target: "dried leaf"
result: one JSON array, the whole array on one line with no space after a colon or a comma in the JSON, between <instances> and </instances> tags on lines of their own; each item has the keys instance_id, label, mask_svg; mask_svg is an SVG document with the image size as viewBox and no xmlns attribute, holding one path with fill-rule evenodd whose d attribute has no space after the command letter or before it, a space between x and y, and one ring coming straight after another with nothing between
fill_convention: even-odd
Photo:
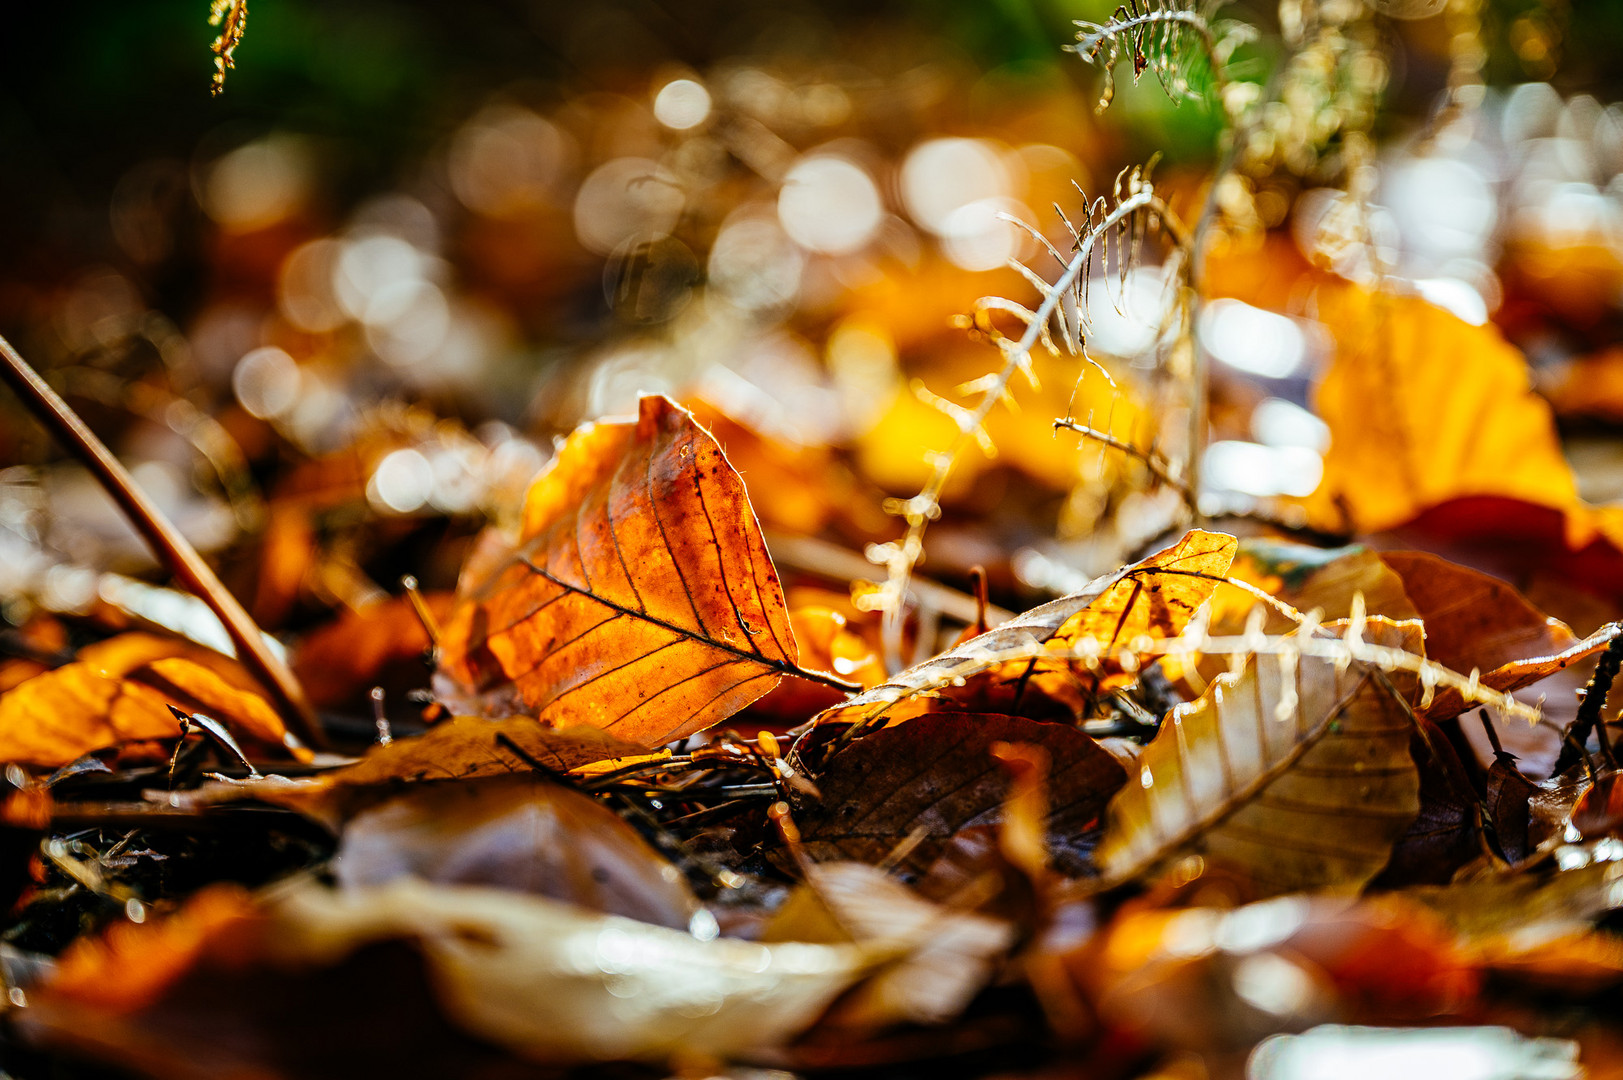
<instances>
[{"instance_id":1,"label":"dried leaf","mask_svg":"<svg viewBox=\"0 0 1623 1080\"><path fill-rule=\"evenodd\" d=\"M1423 552L1386 552L1380 558L1402 578L1404 586L1426 628L1427 657L1459 672L1482 671L1481 685L1504 691L1519 689L1605 647L1605 641L1574 651L1578 639L1565 624L1538 611L1514 587L1485 574ZM1466 706L1457 690L1442 687L1424 713L1436 721L1459 714Z\"/></svg>"},{"instance_id":2,"label":"dried leaf","mask_svg":"<svg viewBox=\"0 0 1623 1080\"><path fill-rule=\"evenodd\" d=\"M675 1055L733 1056L781 1045L812 1023L838 994L894 952L864 945L762 944L731 939L700 940L687 933L585 910L539 897L482 888L445 886L405 879L381 887L339 891L308 883L259 900L256 918L241 920L209 936L196 969L172 977L147 1012L161 1020L168 1001L185 1000L188 983L211 987L216 994L240 988L242 980L267 981L275 971L326 970L328 979L346 979L345 969L376 943L405 940L420 949L440 1008L459 1028L533 1060L558 1065L634 1059L661 1062ZM123 1038L137 1052L153 1052L143 1013L122 1002L108 1009L95 997L97 984L115 984L131 976L128 950L77 965L72 956L97 948L89 943L70 952L69 964L84 976L65 984L49 984L31 996L29 1030L109 1051L107 1031ZM211 1024L160 1025L169 1038L198 1052L212 1049ZM324 1035L317 1024L277 1033L292 1046ZM394 998L407 990L385 982L359 994ZM233 1059L255 1051L229 1044L221 1049Z\"/></svg>"},{"instance_id":3,"label":"dried leaf","mask_svg":"<svg viewBox=\"0 0 1623 1080\"><path fill-rule=\"evenodd\" d=\"M679 872L621 818L592 798L565 787L529 777L515 776L469 783L425 785L359 813L344 828L334 866L335 879L346 889L379 885L407 875L442 884L483 885L546 896L597 911L684 930L699 905Z\"/></svg>"},{"instance_id":4,"label":"dried leaf","mask_svg":"<svg viewBox=\"0 0 1623 1080\"><path fill-rule=\"evenodd\" d=\"M925 876L951 839L965 831L994 828L1001 820L1010 778L990 751L996 742L1033 743L1050 754L1048 846L1058 869L1075 876L1088 867L1084 836L1109 797L1127 778L1120 763L1090 738L1071 727L1006 716L960 713L935 713L861 737L833 755L817 779L822 798L798 817L805 852L817 861L851 860L872 864L883 862L905 841L909 847L898 865L907 878Z\"/></svg>"},{"instance_id":5,"label":"dried leaf","mask_svg":"<svg viewBox=\"0 0 1623 1080\"><path fill-rule=\"evenodd\" d=\"M1174 710L1139 759L1138 771L1112 800L1097 863L1108 881L1127 881L1179 853L1192 852L1247 872L1266 893L1308 888L1357 889L1380 871L1418 810L1418 776L1408 748L1413 726L1406 712L1361 664L1340 671L1331 660L1299 655L1288 672L1277 657L1252 657L1239 675L1222 675L1200 699ZM1367 623L1366 640L1415 653L1423 651L1421 624L1374 618ZM1406 693L1414 680L1394 677L1396 689Z\"/></svg>"},{"instance_id":6,"label":"dried leaf","mask_svg":"<svg viewBox=\"0 0 1623 1080\"><path fill-rule=\"evenodd\" d=\"M374 747L356 763L309 778L291 779L276 775L205 785L194 793L178 793L170 798L175 805L199 805L255 799L299 811L335 831L346 818L413 783L481 778L530 773L538 766L561 774L594 766L614 768L644 760L657 760L669 754L642 755L641 748L590 726L556 729L524 716L497 721L481 717L461 717L433 726L425 734Z\"/></svg>"},{"instance_id":7,"label":"dried leaf","mask_svg":"<svg viewBox=\"0 0 1623 1080\"><path fill-rule=\"evenodd\" d=\"M823 713L818 722L872 723L882 718L891 723L938 709L1016 712L1034 675L1060 675L1066 684L1082 680L1089 691L1131 679L1106 663L1093 670L1075 661L1023 659L996 665L981 675L985 658L1024 648L1035 657L1044 645L1073 648L1090 639L1104 651L1142 636L1167 637L1179 635L1193 614L1212 594L1234 557L1238 542L1230 535L1194 530L1181 539L1179 543L1117 573L1100 578L1083 591L1035 608L996 628L900 673L889 681ZM977 673L963 693L947 689L965 672Z\"/></svg>"},{"instance_id":8,"label":"dried leaf","mask_svg":"<svg viewBox=\"0 0 1623 1080\"><path fill-rule=\"evenodd\" d=\"M110 678L89 664L76 662L28 679L0 698L0 760L52 768L62 766L89 752L131 741L180 738L181 731L160 693L130 680Z\"/></svg>"},{"instance_id":9,"label":"dried leaf","mask_svg":"<svg viewBox=\"0 0 1623 1080\"><path fill-rule=\"evenodd\" d=\"M1459 949L1447 925L1425 909L1396 894L1372 899L1293 894L1225 910L1205 906L1165 908L1130 901L1094 939L1058 957L1107 1021L1142 1038L1186 1048L1245 1048L1270 1033L1333 1019L1367 1017L1427 1019L1471 1002L1480 985L1480 973ZM1273 992L1244 993L1264 987Z\"/></svg>"},{"instance_id":10,"label":"dried leaf","mask_svg":"<svg viewBox=\"0 0 1623 1080\"><path fill-rule=\"evenodd\" d=\"M59 768L89 752L130 742L179 738L182 732L168 706L207 715L264 744L303 752L286 730L279 715L261 695L235 687L213 669L182 655L148 659L146 650L123 656L104 651L92 655L115 660L110 672L103 659L78 661L32 677L0 696L0 761Z\"/></svg>"},{"instance_id":11,"label":"dried leaf","mask_svg":"<svg viewBox=\"0 0 1623 1080\"><path fill-rule=\"evenodd\" d=\"M1015 944L1014 927L1005 921L931 903L878 869L856 862L829 862L806 867L806 882L762 934L762 941L848 941L882 943L906 951L902 958L868 978L841 1001L830 1022L842 1027L877 1028L900 1022L939 1024L954 1020L993 976L996 962ZM817 936L832 925L835 934Z\"/></svg>"},{"instance_id":12,"label":"dried leaf","mask_svg":"<svg viewBox=\"0 0 1623 1080\"><path fill-rule=\"evenodd\" d=\"M684 411L663 397L646 397L637 421L602 422L579 428L526 497L524 539L515 559L461 603L441 644L441 671L465 693L481 698L495 711L530 713L559 724L589 724L651 748L715 724L763 695L796 666L798 656L781 590L741 482L715 443Z\"/></svg>"}]
</instances>

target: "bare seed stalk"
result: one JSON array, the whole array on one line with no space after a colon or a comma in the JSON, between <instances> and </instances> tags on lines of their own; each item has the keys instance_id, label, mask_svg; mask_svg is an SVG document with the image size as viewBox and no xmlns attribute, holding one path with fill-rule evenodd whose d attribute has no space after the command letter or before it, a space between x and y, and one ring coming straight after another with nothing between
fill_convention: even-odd
<instances>
[{"instance_id":1,"label":"bare seed stalk","mask_svg":"<svg viewBox=\"0 0 1623 1080\"><path fill-rule=\"evenodd\" d=\"M51 434L90 470L173 575L186 588L203 600L220 620L236 648L239 659L274 697L291 729L307 743L322 748L328 743L295 675L267 645L258 626L196 550L139 487L110 450L4 338L0 336L0 374Z\"/></svg>"},{"instance_id":2,"label":"bare seed stalk","mask_svg":"<svg viewBox=\"0 0 1623 1080\"><path fill-rule=\"evenodd\" d=\"M880 605L884 612L882 639L885 664L891 672L899 671L903 619L911 574L923 552L923 535L930 521L940 514L939 499L954 465L971 444L983 437L982 427L995 404L1002 399L1013 377L1027 365L1029 355L1039 342L1048 340L1049 328L1067 295L1091 261L1096 241L1134 214L1153 209L1165 221L1176 220L1147 181L1141 188L1120 201L1101 221L1080 238L1075 252L1056 281L1046 291L1042 302L1026 323L1026 329L1019 341L1005 349L1003 366L988 384L980 388L981 396L977 407L956 412L958 430L949 448L933 456L932 473L920 493L903 503L902 515L908 527L901 541L891 545L883 563L888 571Z\"/></svg>"}]
</instances>

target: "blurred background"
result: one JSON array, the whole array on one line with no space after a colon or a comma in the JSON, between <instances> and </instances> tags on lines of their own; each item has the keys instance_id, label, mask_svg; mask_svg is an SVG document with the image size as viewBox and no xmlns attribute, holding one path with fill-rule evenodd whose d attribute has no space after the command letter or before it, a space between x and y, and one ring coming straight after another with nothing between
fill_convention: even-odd
<instances>
[{"instance_id":1,"label":"blurred background","mask_svg":"<svg viewBox=\"0 0 1623 1080\"><path fill-rule=\"evenodd\" d=\"M1076 21L1110 15L1097 0L963 0L387 3L256 0L223 95L211 97L208 8L197 0L95 1L9 10L0 48L0 328L117 451L268 628L289 633L382 599L409 571L431 591L449 589L478 527L507 520L558 436L586 417L631 411L637 392L668 392L696 409L742 471L781 562L837 581L857 576L846 558L899 533L884 500L915 493L954 427L915 390L948 397L997 366L997 352L963 324L977 296L1033 297L1007 260L1041 258L1008 214L1067 244L1055 203L1076 218L1122 169L1160 154L1156 176L1193 218L1215 158L1220 111L1120 73L1115 106L1096 117L1101 74L1066 51ZM1528 352L1538 387L1556 407L1586 498L1623 498L1614 426L1623 422L1623 74L1623 4L1498 0L1374 23L1365 71L1380 167L1372 227L1383 258L1431 299L1474 323L1494 319ZM1042 387L993 420L996 459L971 453L954 475L924 572L963 587L970 565L985 565L1002 602L1023 605L1115 566L1175 517L1177 495L1135 483L1134 462L1049 429L1064 414L1153 449L1162 422L1144 402L1167 292L1154 245L1096 314L1091 348L1122 384L1113 388L1069 357L1041 360ZM40 610L177 624L184 599L151 586L155 564L103 495L6 396L0 399L0 614L19 627ZM1221 506L1308 495L1318 483L1327 430L1307 406L1328 345L1313 322L1229 301L1205 308L1199 334L1216 365L1202 496ZM1301 236L1335 198L1336 176L1313 161L1275 169L1251 202L1261 228ZM1274 6L1237 3L1222 13L1260 27L1233 74L1264 84L1281 50ZM1479 109L1439 130L1431 121L1461 64L1488 86Z\"/></svg>"}]
</instances>

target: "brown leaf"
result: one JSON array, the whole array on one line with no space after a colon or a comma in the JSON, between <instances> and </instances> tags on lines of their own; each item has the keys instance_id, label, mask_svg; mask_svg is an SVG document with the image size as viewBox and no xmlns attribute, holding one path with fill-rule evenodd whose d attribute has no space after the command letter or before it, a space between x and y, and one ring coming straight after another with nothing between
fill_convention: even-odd
<instances>
[{"instance_id":1,"label":"brown leaf","mask_svg":"<svg viewBox=\"0 0 1623 1080\"><path fill-rule=\"evenodd\" d=\"M577 430L527 496L522 547L501 572L463 599L441 642L441 670L462 692L478 696L492 711L524 712L561 724L589 724L650 748L709 727L757 699L796 667L798 656L778 581L741 482L716 444L682 409L663 397L646 397L637 420L594 423Z\"/></svg>"},{"instance_id":2,"label":"brown leaf","mask_svg":"<svg viewBox=\"0 0 1623 1080\"><path fill-rule=\"evenodd\" d=\"M344 828L333 868L342 888L376 886L407 875L442 884L483 885L546 896L597 911L684 930L699 905L678 870L659 854L624 820L592 798L562 786L524 775L468 783L424 785L359 813Z\"/></svg>"},{"instance_id":3,"label":"brown leaf","mask_svg":"<svg viewBox=\"0 0 1623 1080\"><path fill-rule=\"evenodd\" d=\"M1358 889L1380 871L1418 810L1418 776L1408 748L1413 728L1404 705L1393 700L1363 664L1339 670L1333 660L1302 655L1288 674L1277 656L1252 657L1238 676L1224 675L1198 700L1175 709L1139 758L1138 771L1112 800L1097 863L1108 881L1127 881L1179 853L1192 852L1247 872L1266 893L1306 888ZM1373 618L1367 623L1366 640L1415 653L1423 649L1421 624ZM1392 681L1402 693L1414 680L1394 675Z\"/></svg>"},{"instance_id":4,"label":"brown leaf","mask_svg":"<svg viewBox=\"0 0 1623 1080\"><path fill-rule=\"evenodd\" d=\"M1226 574L1238 546L1234 536L1194 530L1175 545L1122 570L1094 581L1083 591L1037 607L996 628L900 673L889 681L823 713L818 722L872 723L882 718L891 723L938 709L1015 712L1033 676L1046 676L1056 697L1079 680L1089 693L1131 678L1103 663L1094 671L1075 661L1025 659L987 666L981 658L1031 646L1075 647L1090 639L1104 651L1142 636L1155 638L1176 636L1219 584L1214 579ZM968 686L958 691L951 684L965 671L975 673ZM1080 708L1082 695L1071 692Z\"/></svg>"},{"instance_id":5,"label":"brown leaf","mask_svg":"<svg viewBox=\"0 0 1623 1080\"><path fill-rule=\"evenodd\" d=\"M826 1022L849 1028L878 1028L901 1022L940 1024L955 1020L976 993L990 981L997 962L1015 942L1014 927L1002 920L933 904L875 867L856 862L829 862L806 867L806 881L762 933L762 941L872 942L906 950L899 960L864 980L840 1002Z\"/></svg>"},{"instance_id":6,"label":"brown leaf","mask_svg":"<svg viewBox=\"0 0 1623 1080\"><path fill-rule=\"evenodd\" d=\"M1084 872L1087 864L1083 837L1112 793L1127 777L1116 759L1075 728L1007 716L961 713L935 713L866 735L834 754L817 780L822 798L799 817L805 852L817 861L851 860L872 864L886 860L904 841L912 846L899 864L908 878L924 876L952 838L965 831L991 828L1000 823L1009 782L1007 771L990 753L995 742L1030 743L1042 746L1050 754L1048 844L1057 868L1072 875Z\"/></svg>"},{"instance_id":7,"label":"brown leaf","mask_svg":"<svg viewBox=\"0 0 1623 1080\"><path fill-rule=\"evenodd\" d=\"M407 786L423 782L484 778L533 772L536 766L562 774L592 766L610 768L647 758L640 747L595 728L581 726L556 729L524 716L495 720L479 717L461 717L432 726L425 734L371 748L357 763L307 778L293 779L275 775L203 786L195 794L178 796L182 803L198 805L256 799L298 811L336 831L343 820Z\"/></svg>"},{"instance_id":8,"label":"brown leaf","mask_svg":"<svg viewBox=\"0 0 1623 1080\"><path fill-rule=\"evenodd\" d=\"M1513 587L1491 576L1424 552L1385 552L1380 558L1402 578L1405 589L1426 627L1426 656L1453 670L1468 673L1474 669L1482 672L1481 684L1496 690L1509 691L1524 687L1604 647L1576 649L1579 641L1565 624L1538 611ZM1457 689L1441 688L1424 712L1432 720L1458 715L1466 706Z\"/></svg>"}]
</instances>

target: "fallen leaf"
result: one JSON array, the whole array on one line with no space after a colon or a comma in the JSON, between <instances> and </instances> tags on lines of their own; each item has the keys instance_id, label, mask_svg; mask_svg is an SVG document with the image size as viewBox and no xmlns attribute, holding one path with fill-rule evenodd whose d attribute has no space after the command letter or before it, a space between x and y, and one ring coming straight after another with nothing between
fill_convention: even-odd
<instances>
[{"instance_id":1,"label":"fallen leaf","mask_svg":"<svg viewBox=\"0 0 1623 1080\"><path fill-rule=\"evenodd\" d=\"M645 397L638 420L601 422L579 428L527 495L522 546L505 569L461 602L441 641L441 670L458 689L499 712L527 713L561 724L589 724L651 748L713 725L761 696L797 667L798 655L777 578L740 480L714 442L687 413L663 397Z\"/></svg>"},{"instance_id":2,"label":"fallen leaf","mask_svg":"<svg viewBox=\"0 0 1623 1080\"><path fill-rule=\"evenodd\" d=\"M1158 1044L1198 1049L1245 1048L1269 1033L1337 1019L1428 1019L1472 1003L1482 980L1477 965L1461 953L1446 922L1399 895L1359 900L1318 895L1287 895L1226 910L1202 906L1168 909L1130 901L1096 937L1060 955L1059 960L1108 1022Z\"/></svg>"},{"instance_id":3,"label":"fallen leaf","mask_svg":"<svg viewBox=\"0 0 1623 1080\"><path fill-rule=\"evenodd\" d=\"M50 768L62 766L92 751L133 741L180 738L181 727L169 712L162 696L150 688L129 680L110 678L89 664L75 662L30 678L0 697L0 760Z\"/></svg>"},{"instance_id":4,"label":"fallen leaf","mask_svg":"<svg viewBox=\"0 0 1623 1080\"><path fill-rule=\"evenodd\" d=\"M183 733L168 706L209 716L269 746L281 746L304 756L309 756L287 732L279 715L261 695L234 687L212 669L185 657L171 656L116 668L119 674L110 674L98 663L81 660L32 677L0 696L0 760L44 767L60 767L92 751L131 742L176 739Z\"/></svg>"},{"instance_id":5,"label":"fallen leaf","mask_svg":"<svg viewBox=\"0 0 1623 1080\"><path fill-rule=\"evenodd\" d=\"M1015 928L1005 921L932 903L875 867L853 861L809 864L799 895L791 898L762 934L762 941L849 941L882 944L904 951L901 958L870 976L844 998L827 1021L841 1027L878 1028L901 1022L940 1024L953 1020L992 978L996 963L1015 943ZM819 923L836 927L836 933L821 938ZM822 909L813 915L805 914L810 903Z\"/></svg>"},{"instance_id":6,"label":"fallen leaf","mask_svg":"<svg viewBox=\"0 0 1623 1080\"><path fill-rule=\"evenodd\" d=\"M300 812L336 832L347 818L408 786L425 782L474 779L532 773L537 766L560 774L600 767L604 770L669 757L668 753L646 755L639 747L592 727L553 728L525 716L496 720L480 717L460 717L433 726L423 735L400 739L371 749L355 763L311 777L291 779L277 775L208 784L192 793L176 793L168 797L175 805L206 805L254 798Z\"/></svg>"},{"instance_id":7,"label":"fallen leaf","mask_svg":"<svg viewBox=\"0 0 1623 1080\"><path fill-rule=\"evenodd\" d=\"M1380 558L1402 578L1404 589L1426 627L1426 656L1455 671L1483 671L1481 683L1495 690L1516 690L1566 665L1544 670L1541 660L1565 654L1579 642L1566 625L1539 612L1515 588L1491 576L1424 552L1383 552ZM1467 706L1457 690L1443 687L1424 711L1430 719L1439 720L1459 714ZM1584 652L1565 658L1568 664L1589 653Z\"/></svg>"},{"instance_id":8,"label":"fallen leaf","mask_svg":"<svg viewBox=\"0 0 1623 1080\"><path fill-rule=\"evenodd\" d=\"M381 885L406 875L441 884L484 885L545 896L601 912L684 930L699 906L678 869L658 853L624 820L592 798L568 788L531 777L513 776L462 784L426 784L361 812L344 826L334 865L335 879L345 889Z\"/></svg>"},{"instance_id":9,"label":"fallen leaf","mask_svg":"<svg viewBox=\"0 0 1623 1080\"><path fill-rule=\"evenodd\" d=\"M1349 287L1321 290L1319 315L1338 340L1337 357L1315 394L1316 410L1332 431L1321 485L1307 503L1311 519L1332 528L1343 526L1346 515L1358 531L1377 531L1403 524L1428 507L1466 495L1502 495L1560 508L1580 505L1573 475L1562 453L1549 406L1531 391L1526 362L1491 323L1475 327L1418 297L1368 293Z\"/></svg>"},{"instance_id":10,"label":"fallen leaf","mask_svg":"<svg viewBox=\"0 0 1623 1080\"><path fill-rule=\"evenodd\" d=\"M822 797L798 816L805 853L818 862L850 860L877 865L902 848L899 867L907 878L925 878L952 838L967 830L992 830L1001 820L1010 777L991 751L995 743L1032 743L1049 752L1047 841L1056 868L1073 876L1087 871L1085 835L1109 797L1127 778L1120 763L1091 739L1072 727L1007 716L944 712L927 715L859 738L832 755L816 779Z\"/></svg>"},{"instance_id":11,"label":"fallen leaf","mask_svg":"<svg viewBox=\"0 0 1623 1080\"><path fill-rule=\"evenodd\" d=\"M1303 888L1356 890L1378 873L1418 811L1418 776L1408 748L1413 727L1404 704L1394 701L1362 664L1339 670L1333 660L1302 655L1285 672L1279 656L1253 656L1239 675L1225 674L1200 699L1174 709L1138 760L1138 773L1113 797L1096 862L1107 882L1127 881L1180 853L1194 853L1250 874L1264 894ZM1421 624L1373 618L1367 622L1366 641L1417 653L1424 651ZM1391 676L1400 693L1412 686L1413 678Z\"/></svg>"},{"instance_id":12,"label":"fallen leaf","mask_svg":"<svg viewBox=\"0 0 1623 1080\"><path fill-rule=\"evenodd\" d=\"M1091 668L1079 661L1041 658L1043 647L1077 648L1090 640L1102 652L1137 639L1176 637L1211 595L1233 559L1238 542L1230 535L1194 530L1173 546L1122 570L1094 581L1083 591L1037 607L992 630L956 646L821 714L817 722L893 723L938 709L1017 713L1028 686L1041 675L1052 688L1051 693L1073 697L1080 708L1086 695L1066 688L1080 681L1089 695L1132 678L1106 661ZM1026 658L999 663L986 660L1014 650L1025 650ZM965 688L953 688L965 675L974 675Z\"/></svg>"},{"instance_id":13,"label":"fallen leaf","mask_svg":"<svg viewBox=\"0 0 1623 1080\"><path fill-rule=\"evenodd\" d=\"M732 939L699 940L688 933L585 910L540 897L485 888L437 885L407 878L379 887L337 891L307 882L258 899L253 918L240 919L205 938L207 947L181 953L184 963L151 1000L106 1002L100 987L131 978L130 965L155 950L100 952L92 942L76 948L68 960L81 977L34 991L27 1019L31 1035L118 1053L155 1051L143 1033L171 1000L185 1000L189 982L239 994L243 980L267 981L278 971L325 971L324 978L346 980L345 967L371 945L398 940L418 948L440 1009L458 1028L535 1061L563 1065L628 1060L662 1062L680 1054L725 1058L782 1045L810 1025L838 994L895 953L874 946L795 943L763 944ZM214 1037L207 1022L184 1027L163 1023L168 1038L196 1051L209 1049ZM317 1024L276 1033L296 1059L298 1043L324 1035ZM381 983L357 994L390 998L407 992L403 987ZM255 1052L228 1044L231 1059ZM128 1041L110 1047L108 1031ZM141 935L161 939L152 927Z\"/></svg>"}]
</instances>

